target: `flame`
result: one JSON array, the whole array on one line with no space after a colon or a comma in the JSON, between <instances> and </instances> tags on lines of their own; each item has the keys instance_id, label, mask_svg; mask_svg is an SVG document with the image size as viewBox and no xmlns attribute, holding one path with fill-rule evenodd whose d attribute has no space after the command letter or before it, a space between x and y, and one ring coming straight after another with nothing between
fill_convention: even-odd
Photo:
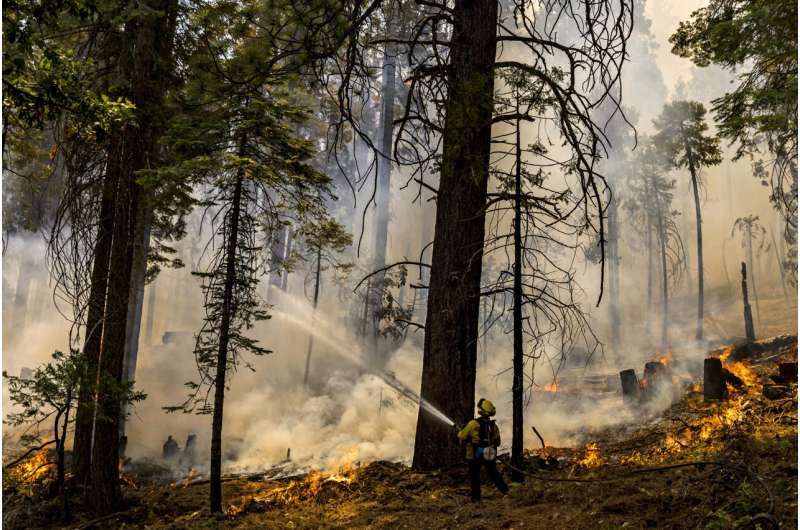
<instances>
[{"instance_id":1,"label":"flame","mask_svg":"<svg viewBox=\"0 0 800 530\"><path fill-rule=\"evenodd\" d=\"M587 468L597 467L603 464L604 460L600 456L600 445L596 442L591 442L586 444L585 449L585 454L583 458L577 462L580 465Z\"/></svg>"},{"instance_id":2,"label":"flame","mask_svg":"<svg viewBox=\"0 0 800 530\"><path fill-rule=\"evenodd\" d=\"M668 351L666 354L658 358L658 362L666 366L669 366L673 361L673 355L671 351Z\"/></svg>"},{"instance_id":3,"label":"flame","mask_svg":"<svg viewBox=\"0 0 800 530\"><path fill-rule=\"evenodd\" d=\"M739 378L743 382L746 387L754 388L760 386L759 378L749 365L743 361L732 363L727 363L723 362L724 367Z\"/></svg>"},{"instance_id":4,"label":"flame","mask_svg":"<svg viewBox=\"0 0 800 530\"><path fill-rule=\"evenodd\" d=\"M13 467L10 472L13 478L19 481L24 482L32 483L36 482L47 475L54 463L48 461L48 450L42 449L26 460Z\"/></svg>"},{"instance_id":5,"label":"flame","mask_svg":"<svg viewBox=\"0 0 800 530\"><path fill-rule=\"evenodd\" d=\"M342 484L346 486L354 482L357 477L358 468L352 464L344 463L336 473L329 473L316 470L305 475L302 479L292 480L287 483L274 486L254 494L249 494L242 497L238 504L232 504L226 509L227 516L234 517L246 511L252 503L264 503L276 505L292 504L316 499L328 483Z\"/></svg>"},{"instance_id":6,"label":"flame","mask_svg":"<svg viewBox=\"0 0 800 530\"><path fill-rule=\"evenodd\" d=\"M558 391L558 381L559 380L555 379L553 381L547 384L543 387L543 391L548 392L554 393Z\"/></svg>"}]
</instances>

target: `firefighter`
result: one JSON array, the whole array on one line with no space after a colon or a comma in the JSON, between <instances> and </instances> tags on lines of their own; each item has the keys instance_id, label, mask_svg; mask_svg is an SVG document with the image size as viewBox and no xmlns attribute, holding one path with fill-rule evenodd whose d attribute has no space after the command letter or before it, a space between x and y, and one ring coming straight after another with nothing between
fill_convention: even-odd
<instances>
[{"instance_id":1,"label":"firefighter","mask_svg":"<svg viewBox=\"0 0 800 530\"><path fill-rule=\"evenodd\" d=\"M466 442L466 457L468 464L471 489L471 498L473 502L480 502L480 476L481 466L485 467L496 486L503 494L507 493L508 488L496 467L497 448L500 443L500 433L495 421L490 418L495 415L496 410L491 401L481 398L477 404L478 418L470 421L457 435L462 442Z\"/></svg>"}]
</instances>

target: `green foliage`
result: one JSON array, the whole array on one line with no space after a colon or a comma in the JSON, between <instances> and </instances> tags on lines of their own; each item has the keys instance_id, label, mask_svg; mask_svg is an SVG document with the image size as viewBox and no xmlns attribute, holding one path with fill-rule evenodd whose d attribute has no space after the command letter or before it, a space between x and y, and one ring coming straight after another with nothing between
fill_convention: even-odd
<instances>
[{"instance_id":1,"label":"green foliage","mask_svg":"<svg viewBox=\"0 0 800 530\"><path fill-rule=\"evenodd\" d=\"M784 238L788 242L787 267L791 280L796 283L797 265L797 199L798 195L797 168L797 93L797 54L798 26L797 3L793 0L711 0L708 6L693 12L690 21L681 22L677 30L670 38L675 54L689 58L698 66L706 66L713 63L738 74L738 84L730 91L713 100L712 106L720 136L737 145L736 159L748 155L757 163L763 163L757 158L767 155L772 191L770 200L785 218ZM766 178L763 166L755 171L757 178Z\"/></svg>"},{"instance_id":2,"label":"green foliage","mask_svg":"<svg viewBox=\"0 0 800 530\"><path fill-rule=\"evenodd\" d=\"M664 224L664 233L667 256L668 276L673 286L679 285L685 271L684 248L677 222L680 212L672 209L676 181L665 176L665 169L669 164L663 149L657 146L654 138L643 136L640 140L638 149L630 167L631 172L628 187L629 192L622 204L628 213L632 221L629 225L640 234L639 241L646 241L648 232L653 233L656 242L661 237L656 226L660 215ZM652 247L657 248L654 242Z\"/></svg>"},{"instance_id":3,"label":"green foliage","mask_svg":"<svg viewBox=\"0 0 800 530\"><path fill-rule=\"evenodd\" d=\"M89 371L89 361L83 353L72 349L68 354L59 351L53 352L52 361L36 368L30 378L24 379L2 372L13 411L6 415L5 423L14 427L26 426L32 427L23 437L23 441L32 442L40 440L39 426L51 418L58 426L61 419L54 416L62 416L75 406L80 385L87 381ZM110 379L101 378L100 385L104 393L114 396L121 404L140 401L147 397L144 393L134 390L132 382L122 384Z\"/></svg>"},{"instance_id":4,"label":"green foliage","mask_svg":"<svg viewBox=\"0 0 800 530\"><path fill-rule=\"evenodd\" d=\"M689 58L700 67L714 63L739 73L740 84L730 92L713 101L713 107L719 127L720 135L739 144L738 155L753 153L766 138L771 151L789 156L796 155L797 113L797 3L791 0L712 0L709 5L692 13L691 20L682 22L670 39L675 54Z\"/></svg>"},{"instance_id":5,"label":"green foliage","mask_svg":"<svg viewBox=\"0 0 800 530\"><path fill-rule=\"evenodd\" d=\"M654 143L662 152L667 163L676 168L689 168L694 174L700 167L718 165L722 160L718 138L706 135L708 128L705 119L706 110L701 103L689 101L677 101L665 104L659 117L653 121L657 131L653 138Z\"/></svg>"},{"instance_id":6,"label":"green foliage","mask_svg":"<svg viewBox=\"0 0 800 530\"><path fill-rule=\"evenodd\" d=\"M190 396L182 405L166 409L209 414L214 409L205 391L220 383L215 378L222 333L228 333L225 375L229 377L241 363L252 370L253 366L241 354L265 355L270 352L247 334L257 322L269 318L266 305L256 293L267 255L263 250L272 233L288 224L299 225L310 245L322 245L332 252L339 252L351 243L348 234L325 214L326 200L333 200L329 178L311 165L316 150L312 142L299 137L295 131L309 118L309 112L300 104L290 85L303 60L290 36L304 34L311 17L325 2L292 3L281 2L221 2L205 5L196 11L192 23L198 27L203 45L196 47L186 62L191 73L178 98L183 111L175 115L161 142L170 149L171 160L153 176L188 183L205 191L198 200L214 223L209 247L215 250L203 270L192 273L202 279L206 314L194 348L200 379L189 382ZM225 287L232 281L234 286L229 308L225 302ZM233 242L235 250L231 269L227 250ZM229 329L222 331L222 319L229 319Z\"/></svg>"}]
</instances>

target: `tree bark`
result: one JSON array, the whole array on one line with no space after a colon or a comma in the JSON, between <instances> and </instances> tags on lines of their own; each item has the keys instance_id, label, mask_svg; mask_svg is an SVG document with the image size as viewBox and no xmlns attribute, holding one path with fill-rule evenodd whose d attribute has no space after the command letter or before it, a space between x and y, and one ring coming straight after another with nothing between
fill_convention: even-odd
<instances>
[{"instance_id":1,"label":"tree bark","mask_svg":"<svg viewBox=\"0 0 800 530\"><path fill-rule=\"evenodd\" d=\"M512 396L512 452L511 456L512 464L512 481L517 482L522 482L525 476L518 470L522 468L523 436L523 347L522 324L522 270L521 197L522 193L520 122L517 118L515 135L516 143L514 215L514 265L513 274L514 278L513 293L513 373Z\"/></svg>"},{"instance_id":2,"label":"tree bark","mask_svg":"<svg viewBox=\"0 0 800 530\"><path fill-rule=\"evenodd\" d=\"M147 288L148 293L147 308L147 317L145 323L145 343L151 346L153 345L154 321L156 306L156 296L155 281L152 281Z\"/></svg>"},{"instance_id":3,"label":"tree bark","mask_svg":"<svg viewBox=\"0 0 800 530\"><path fill-rule=\"evenodd\" d=\"M448 74L448 91L433 251L425 335L421 392L422 397L454 421L464 423L472 417L474 402L481 271L485 229L485 212L491 139L491 120L493 112L493 65L495 61L498 6L496 1L456 0L452 10L453 23ZM461 462L463 455L451 428L420 407L418 418L413 463L414 469L433 469Z\"/></svg>"}]
</instances>

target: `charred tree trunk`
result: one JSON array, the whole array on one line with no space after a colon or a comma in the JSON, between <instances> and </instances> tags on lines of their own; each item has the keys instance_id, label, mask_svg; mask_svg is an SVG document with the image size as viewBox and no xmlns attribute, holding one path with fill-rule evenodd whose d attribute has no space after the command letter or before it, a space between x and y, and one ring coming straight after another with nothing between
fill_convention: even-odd
<instances>
[{"instance_id":1,"label":"charred tree trunk","mask_svg":"<svg viewBox=\"0 0 800 530\"><path fill-rule=\"evenodd\" d=\"M313 303L312 324L313 329L313 321L316 315L316 311L319 297L321 276L321 248L322 244L320 240L317 247L317 259L315 275L315 282ZM314 337L313 333L310 333L308 343L303 383L307 388L310 369L310 364L313 348Z\"/></svg>"},{"instance_id":2,"label":"charred tree trunk","mask_svg":"<svg viewBox=\"0 0 800 530\"><path fill-rule=\"evenodd\" d=\"M750 305L748 296L747 275L747 266L743 261L741 264L741 273L742 279L741 283L743 302L745 331L748 342L752 342L756 340L754 329L751 306Z\"/></svg>"},{"instance_id":3,"label":"charred tree trunk","mask_svg":"<svg viewBox=\"0 0 800 530\"><path fill-rule=\"evenodd\" d=\"M219 335L219 342L214 383L215 388L212 424L210 475L210 507L212 513L222 512L221 467L221 458L222 432L226 374L231 321L233 290L236 279L236 251L239 233L239 227L243 181L243 177L240 173L236 179L232 204L230 227L226 244L226 266Z\"/></svg>"},{"instance_id":4,"label":"charred tree trunk","mask_svg":"<svg viewBox=\"0 0 800 530\"><path fill-rule=\"evenodd\" d=\"M698 181L691 148L687 141L686 146L694 198L696 219L698 278L698 299L696 329L696 340L702 341L704 334L703 330L704 308L704 265L703 254L702 231L702 217Z\"/></svg>"},{"instance_id":5,"label":"charred tree trunk","mask_svg":"<svg viewBox=\"0 0 800 530\"><path fill-rule=\"evenodd\" d=\"M523 466L522 458L523 446L523 347L522 324L522 231L521 227L522 203L522 183L520 121L516 120L516 148L514 214L514 265L513 274L514 278L513 293L513 370L512 403L513 420L512 431L512 480L516 482L523 482L524 475L519 471Z\"/></svg>"},{"instance_id":6,"label":"charred tree trunk","mask_svg":"<svg viewBox=\"0 0 800 530\"><path fill-rule=\"evenodd\" d=\"M471 418L474 404L481 273L485 228L485 212L491 139L491 120L493 112L493 68L496 52L496 31L498 4L494 1L457 0L452 11L453 24L448 71L448 91L433 251L425 335L421 392L422 397L455 421L463 423ZM451 428L420 407L418 418L413 463L414 469L432 469L461 462L461 450Z\"/></svg>"},{"instance_id":7,"label":"charred tree trunk","mask_svg":"<svg viewBox=\"0 0 800 530\"><path fill-rule=\"evenodd\" d=\"M382 108L380 123L381 135L381 149L377 159L378 171L378 178L376 194L376 217L374 270L380 270L385 266L386 261L388 234L391 178L392 143L396 86L395 47L388 42L384 48L382 84L383 85ZM379 351L380 323L380 317L385 274L381 272L376 275L371 295L372 341L373 352L379 364L383 362L382 356Z\"/></svg>"},{"instance_id":8,"label":"charred tree trunk","mask_svg":"<svg viewBox=\"0 0 800 530\"><path fill-rule=\"evenodd\" d=\"M705 401L714 401L724 399L726 389L724 380L722 362L717 358L706 358L704 362L703 392Z\"/></svg>"}]
</instances>

